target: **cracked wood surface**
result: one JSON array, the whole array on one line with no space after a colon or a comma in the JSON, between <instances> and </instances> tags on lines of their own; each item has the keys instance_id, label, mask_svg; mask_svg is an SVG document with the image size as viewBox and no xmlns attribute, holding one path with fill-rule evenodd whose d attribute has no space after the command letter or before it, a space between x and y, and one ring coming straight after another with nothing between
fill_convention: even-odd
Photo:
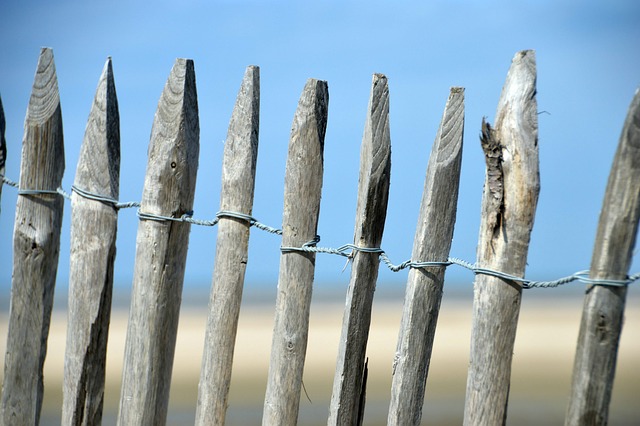
<instances>
[{"instance_id":1,"label":"cracked wood surface","mask_svg":"<svg viewBox=\"0 0 640 426\"><path fill-rule=\"evenodd\" d=\"M123 380L120 399L118 425L160 425L166 423L168 401L190 228L190 223L171 221L140 220L137 235L132 296L125 348ZM177 218L190 212L193 207L199 152L199 122L194 65L192 60L176 59L159 101L152 128L147 167L140 210L141 212Z\"/></svg>"},{"instance_id":2,"label":"cracked wood surface","mask_svg":"<svg viewBox=\"0 0 640 426\"><path fill-rule=\"evenodd\" d=\"M214 271L198 394L196 425L224 425L227 406L234 351L248 252L250 225L247 221L228 217L221 217L218 224ZM259 67L251 66L246 70L230 122L223 158L220 210L244 213L248 216L252 213L258 145L260 89Z\"/></svg>"},{"instance_id":3,"label":"cracked wood surface","mask_svg":"<svg viewBox=\"0 0 640 426\"><path fill-rule=\"evenodd\" d=\"M427 378L444 284L445 266L417 269L410 268L393 370L391 397L388 419L388 425L420 425ZM450 92L429 159L411 259L415 261L444 261L449 257L456 215L462 155L464 120L464 88L454 87Z\"/></svg>"},{"instance_id":4,"label":"cracked wood surface","mask_svg":"<svg viewBox=\"0 0 640 426\"><path fill-rule=\"evenodd\" d=\"M2 423L6 425L23 424L38 424L41 410L44 385L43 380L43 366L47 349L47 344L60 247L60 238L64 201L60 194L42 194L20 195L17 200L13 244L14 253L10 310L2 396ZM19 188L23 190L48 190L55 191L60 187L65 167L61 108L53 52L48 48L42 48L40 55L32 91L27 110L23 140Z\"/></svg>"},{"instance_id":5,"label":"cracked wood surface","mask_svg":"<svg viewBox=\"0 0 640 426\"><path fill-rule=\"evenodd\" d=\"M307 345L310 307L315 265L315 253L295 251L281 254L271 354L263 412L262 425L296 425L298 415L303 371ZM282 247L299 247L316 238L323 176L323 155L329 100L327 82L309 79L303 89L293 121L285 173L284 204L282 227Z\"/></svg>"},{"instance_id":6,"label":"cracked wood surface","mask_svg":"<svg viewBox=\"0 0 640 426\"><path fill-rule=\"evenodd\" d=\"M529 244L539 192L539 170L535 51L528 50L515 53L498 105L494 128L483 123L481 140L487 163L487 170L482 201L480 231L477 256L478 266L524 277ZM478 274L474 286L473 321L464 418L465 425L494 425L505 424L513 350L520 308L522 287L518 283L491 276Z\"/></svg>"},{"instance_id":7,"label":"cracked wood surface","mask_svg":"<svg viewBox=\"0 0 640 426\"><path fill-rule=\"evenodd\" d=\"M101 423L104 399L105 366L113 284L113 272L116 248L117 209L111 204L89 199L72 192L71 242L68 320L64 370L62 420L62 425L97 425ZM119 196L120 151L119 115L111 59L106 60L89 116L77 166L74 184L77 188L117 200Z\"/></svg>"},{"instance_id":8,"label":"cracked wood surface","mask_svg":"<svg viewBox=\"0 0 640 426\"><path fill-rule=\"evenodd\" d=\"M571 391L565 425L606 425L614 378L620 337L622 329L627 291L627 287L595 286L588 287L586 292L573 372ZM640 215L640 129L640 90L637 90L629 108L609 177L599 221L590 270L590 278L622 280L627 278L635 245Z\"/></svg>"},{"instance_id":9,"label":"cracked wood surface","mask_svg":"<svg viewBox=\"0 0 640 426\"><path fill-rule=\"evenodd\" d=\"M379 253L368 253L355 251L345 307L335 372L328 424L342 425L347 424L361 424L364 407L365 381L365 356L371 318L371 312L379 265ZM360 155L359 184L354 241L354 246L379 249L382 239L387 209L390 180L391 158L391 148L389 122L389 92L387 78L381 74L374 74Z\"/></svg>"}]
</instances>

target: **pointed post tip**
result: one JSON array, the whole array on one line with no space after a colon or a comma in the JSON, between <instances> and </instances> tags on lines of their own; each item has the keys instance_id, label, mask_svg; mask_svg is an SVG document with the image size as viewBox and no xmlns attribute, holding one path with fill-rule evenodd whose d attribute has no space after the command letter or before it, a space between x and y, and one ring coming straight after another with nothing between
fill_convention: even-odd
<instances>
[{"instance_id":1,"label":"pointed post tip","mask_svg":"<svg viewBox=\"0 0 640 426\"><path fill-rule=\"evenodd\" d=\"M535 59L536 51L533 49L523 49L525 50L521 50L516 53L516 57L518 57L533 56Z\"/></svg>"},{"instance_id":2,"label":"pointed post tip","mask_svg":"<svg viewBox=\"0 0 640 426\"><path fill-rule=\"evenodd\" d=\"M193 66L194 62L194 60L189 58L176 58L175 62L174 63L175 65L180 64L184 64L188 66Z\"/></svg>"},{"instance_id":3,"label":"pointed post tip","mask_svg":"<svg viewBox=\"0 0 640 426\"><path fill-rule=\"evenodd\" d=\"M245 72L244 74L245 78L259 78L260 72L260 67L255 65L250 65L246 67Z\"/></svg>"}]
</instances>

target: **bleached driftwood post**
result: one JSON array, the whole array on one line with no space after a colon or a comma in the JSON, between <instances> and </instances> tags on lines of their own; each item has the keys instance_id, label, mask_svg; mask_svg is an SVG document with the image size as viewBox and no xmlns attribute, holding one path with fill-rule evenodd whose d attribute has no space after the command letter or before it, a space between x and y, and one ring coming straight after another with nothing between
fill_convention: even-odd
<instances>
[{"instance_id":1,"label":"bleached driftwood post","mask_svg":"<svg viewBox=\"0 0 640 426\"><path fill-rule=\"evenodd\" d=\"M196 412L196 425L224 425L230 383L235 342L247 260L250 229L251 224L246 220L230 216L221 216L219 220L213 282L210 301ZM221 210L250 216L252 212L258 147L260 90L259 67L251 66L246 70L231 119L224 151L222 173L222 185L220 205Z\"/></svg>"},{"instance_id":2,"label":"bleached driftwood post","mask_svg":"<svg viewBox=\"0 0 640 426\"><path fill-rule=\"evenodd\" d=\"M120 146L119 115L111 59L108 58L104 67L89 116L76 172L74 186L77 190L72 194L71 247L69 287L69 305L63 391L62 425L97 425L101 423L104 396L105 366L113 282L113 270L116 250L117 210L113 203L95 200L79 195L78 191L85 191L115 200L119 198Z\"/></svg>"},{"instance_id":3,"label":"bleached driftwood post","mask_svg":"<svg viewBox=\"0 0 640 426\"><path fill-rule=\"evenodd\" d=\"M518 51L513 60L498 105L494 129L483 121L481 139L487 166L482 202L482 215L477 257L478 266L522 277L525 271L530 235L533 225L539 190L538 133L537 119L535 51ZM513 351L521 300L522 287L520 283L487 275L480 274L475 277L470 361L467 383L464 425L496 425L505 423Z\"/></svg>"},{"instance_id":4,"label":"bleached driftwood post","mask_svg":"<svg viewBox=\"0 0 640 426\"><path fill-rule=\"evenodd\" d=\"M302 378L307 345L310 307L315 264L315 253L298 250L283 250L281 256L272 347L262 422L263 425L296 425L298 415ZM299 248L316 238L323 174L323 152L329 100L327 82L309 79L301 95L292 126L285 177L282 246L286 248Z\"/></svg>"},{"instance_id":5,"label":"bleached driftwood post","mask_svg":"<svg viewBox=\"0 0 640 426\"><path fill-rule=\"evenodd\" d=\"M65 166L61 109L53 53L50 48L43 48L40 54L32 91L27 110L22 148L21 169L14 232L14 254L9 322L2 397L2 424L38 425L43 395L43 365L45 359L59 254L60 234L64 202L63 198L57 191L61 184Z\"/></svg>"},{"instance_id":6,"label":"bleached driftwood post","mask_svg":"<svg viewBox=\"0 0 640 426\"><path fill-rule=\"evenodd\" d=\"M190 228L189 223L164 219L156 220L143 214L151 214L178 219L192 211L198 163L199 143L199 127L194 65L192 60L177 59L173 67L159 102L152 129L147 168L140 210L142 215L138 230L132 297L125 349L123 380L118 424L123 426L136 425L165 425L169 393Z\"/></svg>"},{"instance_id":7,"label":"bleached driftwood post","mask_svg":"<svg viewBox=\"0 0 640 426\"><path fill-rule=\"evenodd\" d=\"M445 272L444 265L425 268L413 268L409 271L407 287L393 371L391 398L388 420L388 425L420 425L426 383L443 289ZM464 123L464 88L454 87L450 93L429 159L411 260L418 262L433 261L444 261L448 259L453 236L456 214L461 166Z\"/></svg>"},{"instance_id":8,"label":"bleached driftwood post","mask_svg":"<svg viewBox=\"0 0 640 426\"><path fill-rule=\"evenodd\" d=\"M371 312L379 265L379 253L373 252L354 251L351 276L344 313L330 408L330 412L328 424L341 425L361 424L359 413L363 413L364 407L360 405L363 382L365 355L371 319ZM379 248L382 240L387 210L391 163L391 149L389 123L389 93L387 79L383 74L374 74L360 155L360 170L358 198L354 239L354 246L365 248Z\"/></svg>"},{"instance_id":9,"label":"bleached driftwood post","mask_svg":"<svg viewBox=\"0 0 640 426\"><path fill-rule=\"evenodd\" d=\"M606 425L615 371L619 341L622 328L627 289L625 285L617 287L600 285L588 286L585 298L574 366L571 392L565 425ZM629 108L611 170L600 216L590 271L590 278L597 280L625 280L629 271L636 240L640 215L640 92L638 89Z\"/></svg>"}]
</instances>

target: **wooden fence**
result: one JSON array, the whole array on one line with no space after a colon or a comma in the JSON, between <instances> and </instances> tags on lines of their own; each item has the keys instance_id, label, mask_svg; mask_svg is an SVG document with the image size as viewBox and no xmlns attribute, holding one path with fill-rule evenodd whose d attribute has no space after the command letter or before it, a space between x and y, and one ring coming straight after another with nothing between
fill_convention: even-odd
<instances>
[{"instance_id":1,"label":"wooden fence","mask_svg":"<svg viewBox=\"0 0 640 426\"><path fill-rule=\"evenodd\" d=\"M199 147L199 120L193 61L177 59L164 88L153 123L143 195L139 207L139 224L118 425L158 425L166 422L178 320L190 228L197 168ZM467 425L493 425L505 423L513 349L523 288L531 284L523 280L539 189L535 52L523 50L515 55L500 98L494 125L482 123L481 140L487 167L482 204L482 216L474 290L472 337L464 421ZM2 422L6 425L38 424L43 398L43 370L52 307L64 200L59 188L64 170L62 119L52 50L42 49L26 117L14 235L13 279L2 397ZM99 81L80 154L71 195L71 247L68 330L64 370L62 424L99 424L102 417L107 339L109 329L118 210L120 154L119 113L110 58ZM323 150L329 100L327 82L310 79L304 88L294 116L286 168L281 257L271 355L262 421L266 425L297 423L316 255L316 238L323 173ZM630 269L640 210L640 92L636 92L625 123L609 180L599 224L584 307L566 419L566 425L606 424ZM393 371L388 425L419 424L456 214L464 125L464 88L451 88L429 161L412 256L409 273ZM196 424L224 424L251 226L257 225L252 214L258 143L260 91L259 68L247 67L231 118L224 153L217 246L196 413ZM389 93L386 76L374 74L362 146L354 242L348 254L352 264L328 420L331 425L363 424L367 377L366 349L386 215L390 172ZM5 172L4 118L0 102L0 174Z\"/></svg>"}]
</instances>

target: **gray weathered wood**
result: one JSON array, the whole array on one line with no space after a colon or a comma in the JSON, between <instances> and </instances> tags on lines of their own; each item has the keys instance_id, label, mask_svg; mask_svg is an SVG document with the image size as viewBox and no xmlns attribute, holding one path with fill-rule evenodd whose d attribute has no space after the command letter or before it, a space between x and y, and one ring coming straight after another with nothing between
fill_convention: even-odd
<instances>
[{"instance_id":1,"label":"gray weathered wood","mask_svg":"<svg viewBox=\"0 0 640 426\"><path fill-rule=\"evenodd\" d=\"M5 177L5 165L7 153L6 146L5 133L6 125L4 112L2 103L2 99L0 95L0 177ZM4 182L0 182L0 199L2 193L3 183Z\"/></svg>"},{"instance_id":2,"label":"gray weathered wood","mask_svg":"<svg viewBox=\"0 0 640 426\"><path fill-rule=\"evenodd\" d=\"M166 420L172 369L190 228L190 223L172 221L141 220L138 228L132 297L125 347L124 368L118 425L163 425ZM140 211L146 213L178 218L192 211L198 163L199 143L199 125L194 66L191 60L177 59L173 67L159 102L152 129L147 168Z\"/></svg>"},{"instance_id":3,"label":"gray weathered wood","mask_svg":"<svg viewBox=\"0 0 640 426\"><path fill-rule=\"evenodd\" d=\"M445 266L428 268L411 269L409 273L403 311L394 363L390 406L388 418L388 425L420 425L426 382L444 284ZM464 88L454 87L450 92L432 150L428 164L412 255L413 261L444 261L448 259L454 230L461 166L464 123Z\"/></svg>"},{"instance_id":4,"label":"gray weathered wood","mask_svg":"<svg viewBox=\"0 0 640 426\"><path fill-rule=\"evenodd\" d=\"M101 423L104 395L105 369L108 332L110 317L113 280L113 268L116 250L117 210L113 204L89 199L74 192L72 196L71 248L69 284L69 305L63 388L62 425L97 425ZM117 200L119 195L120 149L119 116L111 59L106 62L100 78L88 121L76 171L74 186L82 190Z\"/></svg>"},{"instance_id":5,"label":"gray weathered wood","mask_svg":"<svg viewBox=\"0 0 640 426\"><path fill-rule=\"evenodd\" d=\"M43 364L45 359L59 253L60 235L64 201L62 196L55 192L61 183L64 171L64 153L62 119L57 80L52 49L45 48L41 51L25 121L19 188L23 190L47 190L55 193L25 194L19 196L17 201L14 234L14 256L9 324L5 361L2 400L2 422L6 425L38 425L43 395Z\"/></svg>"},{"instance_id":6,"label":"gray weathered wood","mask_svg":"<svg viewBox=\"0 0 640 426\"><path fill-rule=\"evenodd\" d=\"M355 252L342 325L342 332L338 352L328 424L341 425L351 425L355 423L361 410L360 403L365 401L361 397L366 349L371 318L371 312L379 265L379 253ZM391 163L391 149L389 123L389 93L387 79L383 74L374 74L360 155L360 169L358 197L354 238L354 245L365 248L379 248L382 240L387 210Z\"/></svg>"},{"instance_id":7,"label":"gray weathered wood","mask_svg":"<svg viewBox=\"0 0 640 426\"><path fill-rule=\"evenodd\" d=\"M531 232L533 225L539 190L538 134L536 92L536 67L534 51L520 51L514 57L499 101L494 130L483 121L481 141L487 164L487 169L482 201L482 213L477 258L479 266L518 276L524 275ZM477 275L474 290L470 362L467 383L464 423L468 425L495 425L505 423L506 417L513 350L520 308L522 287L519 283L486 275Z\"/></svg>"},{"instance_id":8,"label":"gray weathered wood","mask_svg":"<svg viewBox=\"0 0 640 426\"><path fill-rule=\"evenodd\" d=\"M308 324L315 264L315 253L294 251L281 253L273 339L262 423L264 425L296 425L298 415L302 378L308 335ZM309 79L303 91L293 121L285 177L282 245L286 247L299 247L316 238L322 184L324 139L327 123L328 101L327 82Z\"/></svg>"},{"instance_id":9,"label":"gray weathered wood","mask_svg":"<svg viewBox=\"0 0 640 426\"><path fill-rule=\"evenodd\" d=\"M589 286L586 292L573 372L571 392L566 420L566 425L606 425L615 371L619 341L622 328L627 287ZM590 271L590 278L597 279L625 280L628 274L636 240L640 215L640 129L640 90L637 90L628 112L610 174L600 216Z\"/></svg>"},{"instance_id":10,"label":"gray weathered wood","mask_svg":"<svg viewBox=\"0 0 640 426\"><path fill-rule=\"evenodd\" d=\"M196 425L223 425L225 421L235 342L247 260L250 229L250 223L245 220L224 216L219 219L213 282L210 300L196 414ZM222 187L220 205L221 210L242 213L248 216L252 213L258 145L260 89L259 68L251 65L246 70L231 119L224 151L222 173Z\"/></svg>"}]
</instances>

